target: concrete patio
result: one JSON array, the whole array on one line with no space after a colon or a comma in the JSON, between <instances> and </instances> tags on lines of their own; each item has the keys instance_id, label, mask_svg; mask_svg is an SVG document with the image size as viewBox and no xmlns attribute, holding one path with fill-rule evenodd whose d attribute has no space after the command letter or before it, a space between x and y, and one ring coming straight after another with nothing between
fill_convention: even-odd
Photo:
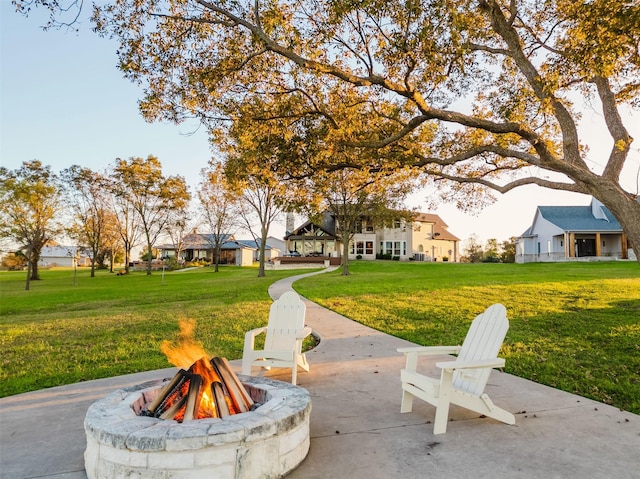
<instances>
[{"instance_id":1,"label":"concrete patio","mask_svg":"<svg viewBox=\"0 0 640 479\"><path fill-rule=\"evenodd\" d=\"M433 407L417 399L412 413L400 414L400 372L405 360L395 349L412 343L370 329L307 301L307 322L322 339L318 347L307 354L312 371L298 374L298 385L308 389L312 397L311 449L303 463L287 477L294 479L337 478L363 479L402 478L640 478L640 416L494 370L486 391L496 404L516 414L517 425L509 426L452 406L447 434L432 435ZM171 368L47 389L0 399L0 477L10 479L42 478L85 479L83 454L86 442L83 426L84 416L89 405L116 389L174 375L175 369ZM275 298L291 287L294 277L273 284L269 294ZM267 374L276 379L289 380L291 373ZM433 364L442 357L423 364L434 371ZM239 360L232 365L240 372Z\"/></svg>"}]
</instances>

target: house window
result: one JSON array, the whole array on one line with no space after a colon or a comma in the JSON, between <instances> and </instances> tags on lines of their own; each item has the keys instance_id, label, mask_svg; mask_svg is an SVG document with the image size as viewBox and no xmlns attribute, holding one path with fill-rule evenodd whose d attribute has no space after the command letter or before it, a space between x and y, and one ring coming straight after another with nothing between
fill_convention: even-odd
<instances>
[{"instance_id":1,"label":"house window","mask_svg":"<svg viewBox=\"0 0 640 479\"><path fill-rule=\"evenodd\" d=\"M361 255L365 253L365 242L361 241L357 241L357 242L351 244L351 253ZM372 243L373 242L367 242L367 245L371 244L371 252L373 248Z\"/></svg>"},{"instance_id":2,"label":"house window","mask_svg":"<svg viewBox=\"0 0 640 479\"><path fill-rule=\"evenodd\" d=\"M401 221L399 220L395 220L393 224L393 227L396 229L400 229L401 227Z\"/></svg>"},{"instance_id":3,"label":"house window","mask_svg":"<svg viewBox=\"0 0 640 479\"><path fill-rule=\"evenodd\" d=\"M373 255L374 253L374 245L373 241L367 241L365 244L365 254L369 255Z\"/></svg>"},{"instance_id":4,"label":"house window","mask_svg":"<svg viewBox=\"0 0 640 479\"><path fill-rule=\"evenodd\" d=\"M387 241L380 243L381 253L390 255L395 256L406 256L407 246L407 241ZM371 242L371 248L373 245Z\"/></svg>"},{"instance_id":5,"label":"house window","mask_svg":"<svg viewBox=\"0 0 640 479\"><path fill-rule=\"evenodd\" d=\"M332 240L327 240L326 245L326 255L331 256L333 256L333 254L335 251L335 242Z\"/></svg>"}]
</instances>

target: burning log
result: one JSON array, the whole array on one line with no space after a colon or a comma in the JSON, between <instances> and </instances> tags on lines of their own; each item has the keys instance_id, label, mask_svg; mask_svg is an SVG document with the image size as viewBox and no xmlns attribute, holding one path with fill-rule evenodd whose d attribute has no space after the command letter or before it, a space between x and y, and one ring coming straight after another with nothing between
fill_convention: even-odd
<instances>
[{"instance_id":1,"label":"burning log","mask_svg":"<svg viewBox=\"0 0 640 479\"><path fill-rule=\"evenodd\" d=\"M224 388L222 382L213 382L211 386L212 393L215 401L216 407L219 417L225 417L231 415L232 413L229 408L227 401L228 395L225 394Z\"/></svg>"},{"instance_id":2,"label":"burning log","mask_svg":"<svg viewBox=\"0 0 640 479\"><path fill-rule=\"evenodd\" d=\"M194 363L187 372L181 368L150 404L146 408L147 415L163 419L172 419L180 422L203 418L218 417L222 418L230 415L248 411L255 404L225 358L214 357L209 360L202 358Z\"/></svg>"},{"instance_id":3,"label":"burning log","mask_svg":"<svg viewBox=\"0 0 640 479\"><path fill-rule=\"evenodd\" d=\"M250 410L254 403L244 387L235 374L232 369L226 358L216 357L212 357L211 363L223 380L224 384L228 390L234 404L238 406L240 412L246 412Z\"/></svg>"},{"instance_id":4,"label":"burning log","mask_svg":"<svg viewBox=\"0 0 640 479\"><path fill-rule=\"evenodd\" d=\"M187 371L181 369L164 388L161 394L158 395L155 400L150 403L147 410L151 416L158 417L170 406L167 403L171 394L181 390L183 386L189 379ZM157 410L158 414L156 415Z\"/></svg>"},{"instance_id":5,"label":"burning log","mask_svg":"<svg viewBox=\"0 0 640 479\"><path fill-rule=\"evenodd\" d=\"M189 388L188 399L186 403L183 419L183 422L197 418L202 398L202 377L198 375L194 374L190 381Z\"/></svg>"}]
</instances>

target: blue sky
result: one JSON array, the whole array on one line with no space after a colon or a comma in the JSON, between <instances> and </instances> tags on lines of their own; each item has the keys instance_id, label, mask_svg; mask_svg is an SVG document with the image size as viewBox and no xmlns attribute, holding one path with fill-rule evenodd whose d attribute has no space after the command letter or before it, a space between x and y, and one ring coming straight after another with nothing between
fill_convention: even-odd
<instances>
[{"instance_id":1,"label":"blue sky","mask_svg":"<svg viewBox=\"0 0 640 479\"><path fill-rule=\"evenodd\" d=\"M9 0L0 0L0 163L11 170L18 167L25 161L36 159L58 171L77 163L101 171L118 158L158 156L166 175L183 175L194 189L197 185L200 169L206 166L212 154L205 131L195 123L177 125L145 122L138 111L137 102L143 93L138 87L123 78L117 67L116 42L101 38L94 34L88 21L81 24L79 33L52 30L45 33L38 27L46 22L46 12L35 10L28 19L15 13ZM520 234L530 225L537 205L588 204L587 196L527 187L499 197L499 201L476 216L464 214L448 204L428 211L424 199L428 192L418 192L411 197L410 206L417 206L421 211L439 214L448 225L451 232L463 240L475 233L481 240L496 238L500 241ZM600 133L605 127L597 110L585 107L581 130L589 138L594 169L601 167L608 154L612 140ZM640 145L635 144L631 166L624 172L626 188L634 190L640 162ZM640 143L640 112L635 112L627 125L632 136ZM273 236L281 236L284 232L284 220L272 229Z\"/></svg>"}]
</instances>

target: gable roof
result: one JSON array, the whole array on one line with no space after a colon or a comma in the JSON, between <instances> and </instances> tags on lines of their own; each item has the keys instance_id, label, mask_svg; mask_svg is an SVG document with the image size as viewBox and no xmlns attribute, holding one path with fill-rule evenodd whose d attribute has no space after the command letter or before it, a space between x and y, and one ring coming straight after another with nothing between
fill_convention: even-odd
<instances>
[{"instance_id":1,"label":"gable roof","mask_svg":"<svg viewBox=\"0 0 640 479\"><path fill-rule=\"evenodd\" d=\"M593 200L591 205L583 206L539 206L538 211L543 218L553 224L565 231L598 231L621 232L622 229L619 223L607 208Z\"/></svg>"},{"instance_id":2,"label":"gable roof","mask_svg":"<svg viewBox=\"0 0 640 479\"><path fill-rule=\"evenodd\" d=\"M88 256L88 250L85 248L74 246L66 246L59 245L55 246L46 246L42 247L40 257L43 258L55 258L68 257L68 258L84 256Z\"/></svg>"},{"instance_id":3,"label":"gable roof","mask_svg":"<svg viewBox=\"0 0 640 479\"><path fill-rule=\"evenodd\" d=\"M285 240L292 237L305 236L305 233L312 231L316 232L316 236L321 235L333 238L336 238L335 225L335 217L328 212L326 210L322 215L320 224L311 220L308 220L303 224L295 229L285 236Z\"/></svg>"},{"instance_id":4,"label":"gable roof","mask_svg":"<svg viewBox=\"0 0 640 479\"><path fill-rule=\"evenodd\" d=\"M259 243L254 240L230 240L221 245L221 249L227 250L228 249L232 250L239 249L246 249L259 250ZM267 244L265 246L265 250L269 250L273 248Z\"/></svg>"},{"instance_id":5,"label":"gable roof","mask_svg":"<svg viewBox=\"0 0 640 479\"><path fill-rule=\"evenodd\" d=\"M439 240L460 241L460 239L447 230L448 225L444 222L440 216L436 214L422 213L416 213L413 217L414 221L417 221L425 223L430 223L434 225L434 232L435 240Z\"/></svg>"},{"instance_id":6,"label":"gable roof","mask_svg":"<svg viewBox=\"0 0 640 479\"><path fill-rule=\"evenodd\" d=\"M186 235L184 239L184 249L210 249L211 245L215 244L216 239L216 235L209 233L205 234L199 233L191 233ZM221 234L218 239L223 243L233 240L233 235L227 234Z\"/></svg>"}]
</instances>

